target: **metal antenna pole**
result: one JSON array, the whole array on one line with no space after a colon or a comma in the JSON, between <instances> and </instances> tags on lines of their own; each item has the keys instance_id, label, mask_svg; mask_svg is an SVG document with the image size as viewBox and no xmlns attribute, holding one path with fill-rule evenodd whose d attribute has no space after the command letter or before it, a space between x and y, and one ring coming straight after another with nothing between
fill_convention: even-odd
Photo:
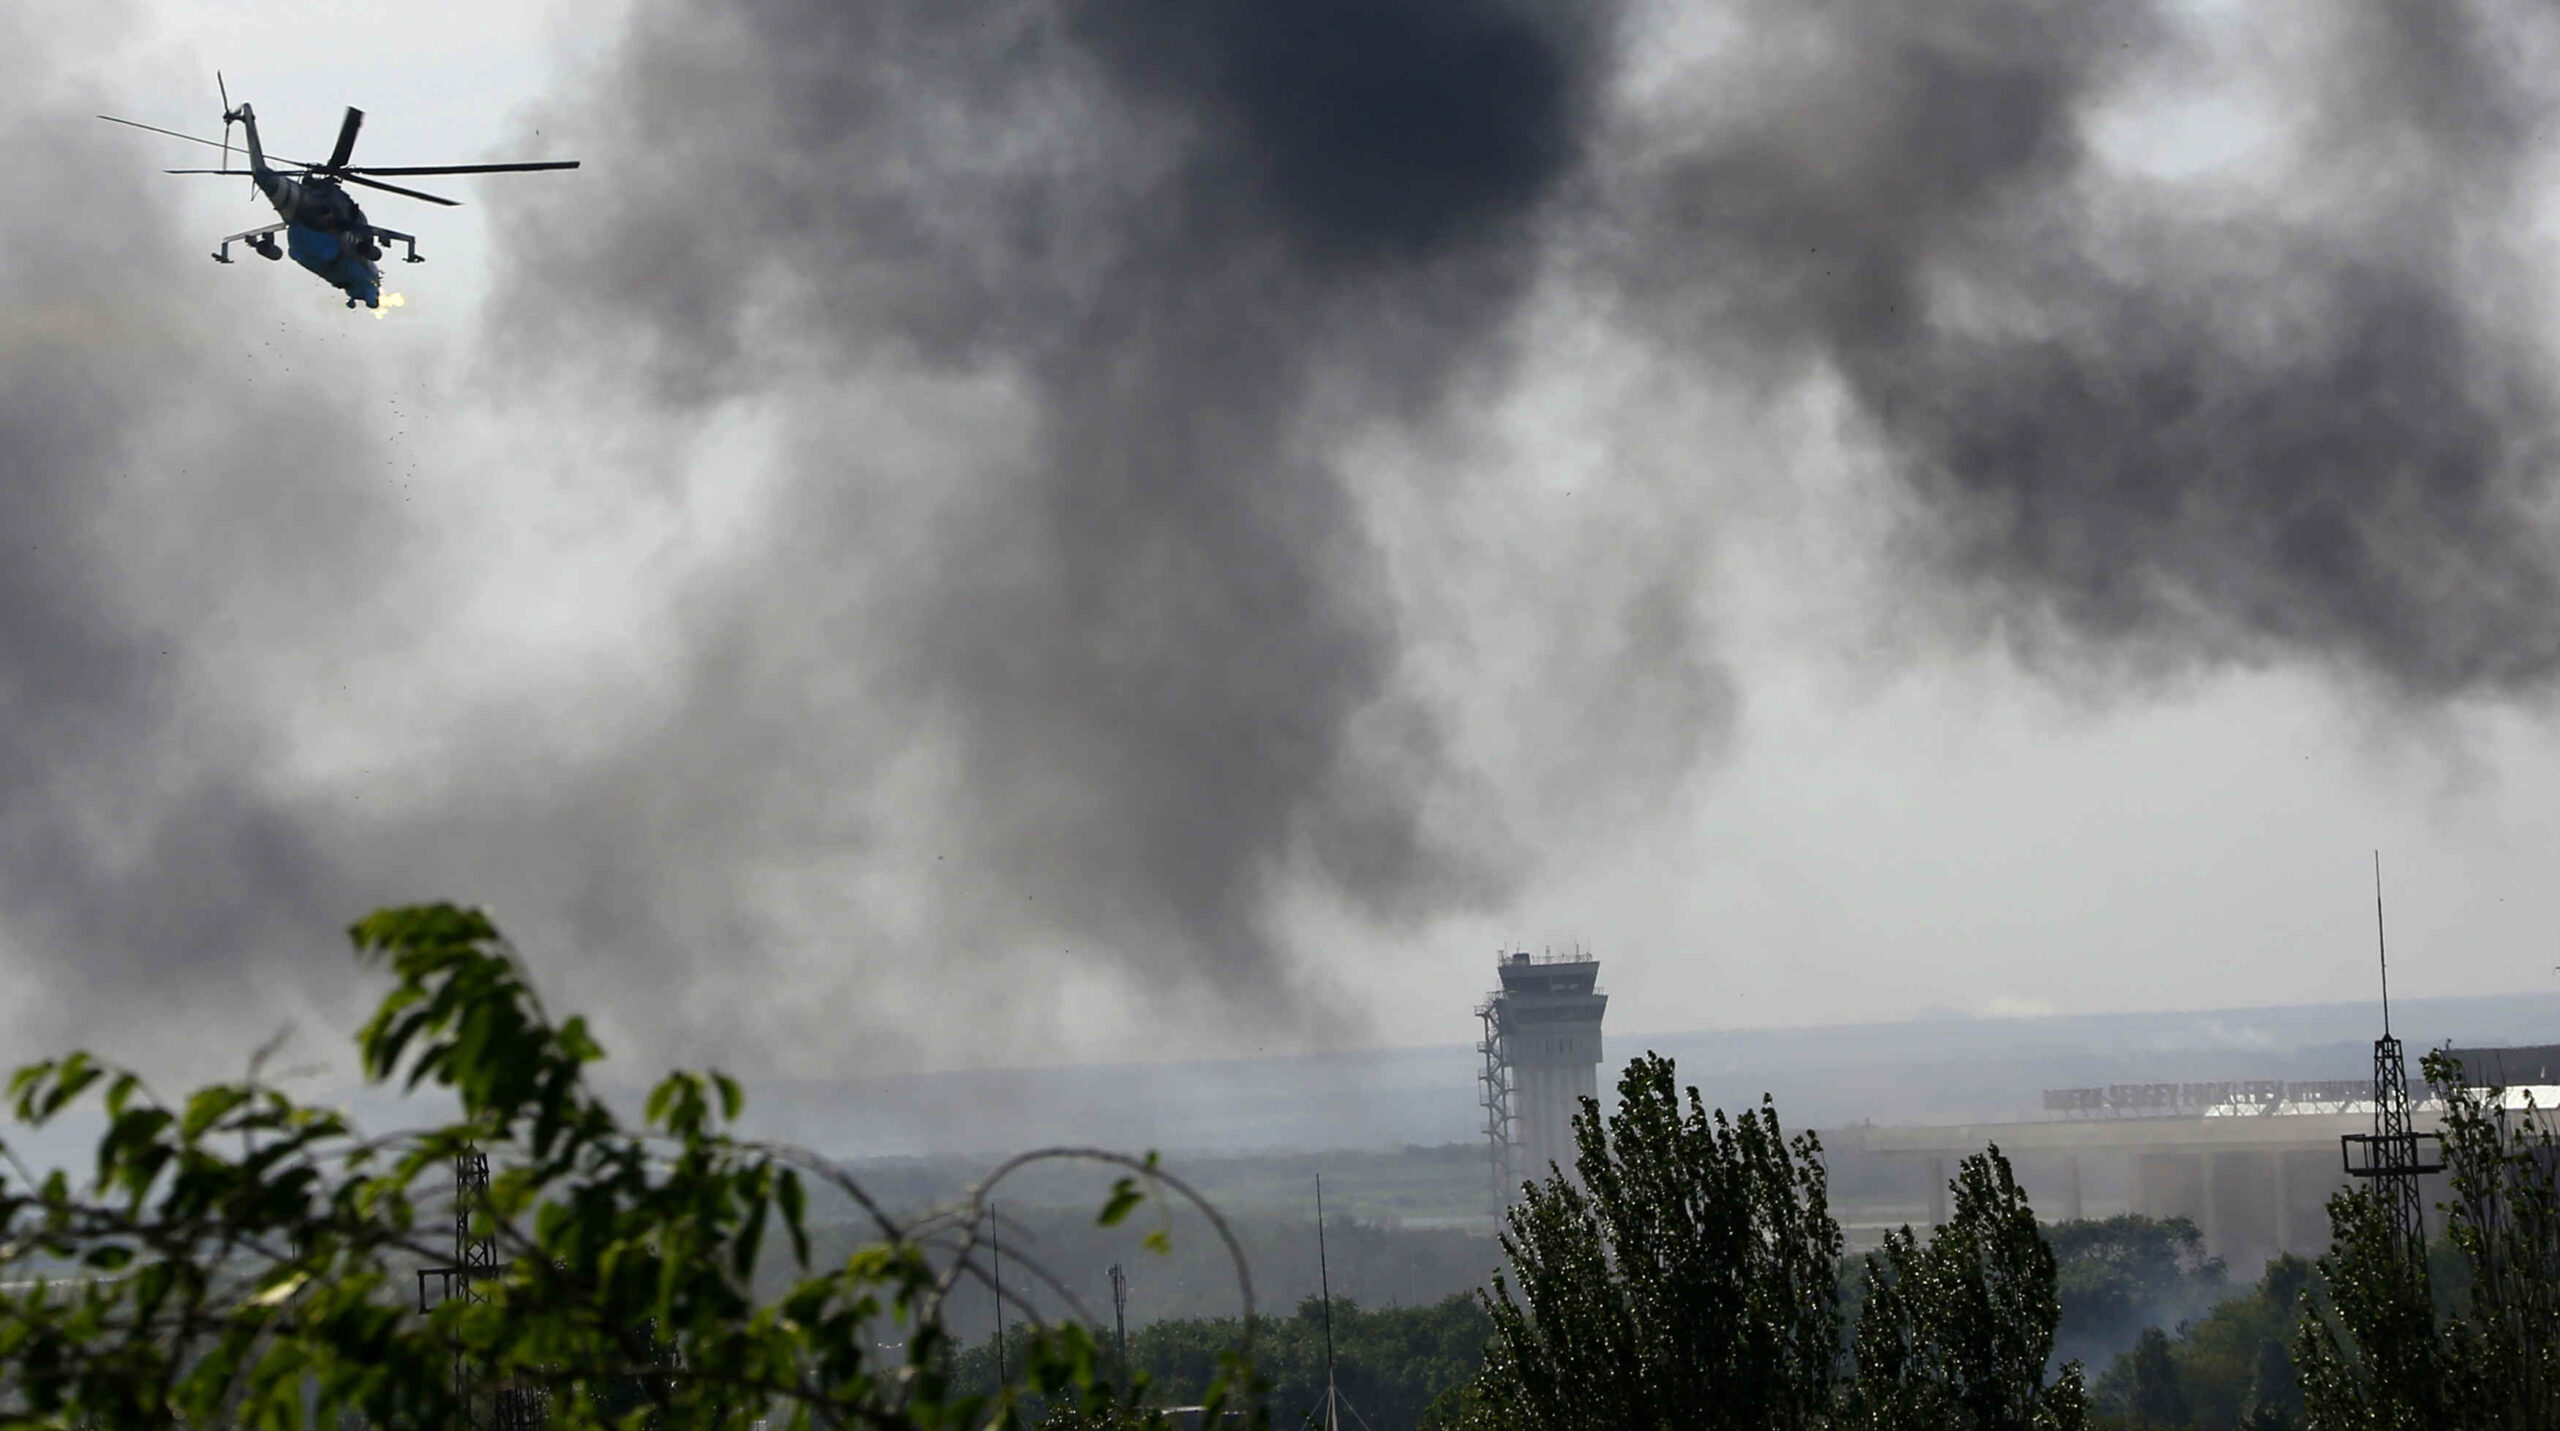
<instances>
[{"instance_id":1,"label":"metal antenna pole","mask_svg":"<svg viewBox=\"0 0 2560 1431\"><path fill-rule=\"evenodd\" d=\"M1119 1365L1119 1376L1124 1397L1128 1394L1130 1381L1125 1317L1126 1295L1126 1279L1122 1266L1114 1262L1109 1269L1115 1315L1116 1336Z\"/></svg>"},{"instance_id":2,"label":"metal antenna pole","mask_svg":"<svg viewBox=\"0 0 2560 1431\"><path fill-rule=\"evenodd\" d=\"M1008 1377L1005 1341L1003 1293L1001 1274L1001 1224L991 1204L988 1209L991 1245L993 1253L993 1277L995 1304L995 1338L999 1372L997 1390L1000 1395Z\"/></svg>"},{"instance_id":3,"label":"metal antenna pole","mask_svg":"<svg viewBox=\"0 0 2560 1431\"><path fill-rule=\"evenodd\" d=\"M1323 1326L1326 1376L1326 1431L1338 1431L1337 1394L1335 1381L1333 1336L1330 1310L1329 1265L1327 1260L1320 1173L1315 1181L1320 1263L1320 1290L1323 1301Z\"/></svg>"},{"instance_id":4,"label":"metal antenna pole","mask_svg":"<svg viewBox=\"0 0 2560 1431\"><path fill-rule=\"evenodd\" d=\"M2379 963L2384 1037L2390 1037L2388 990L2387 945L2384 930L2383 893L2378 848L2373 853L2376 902L2377 934L2377 947Z\"/></svg>"}]
</instances>

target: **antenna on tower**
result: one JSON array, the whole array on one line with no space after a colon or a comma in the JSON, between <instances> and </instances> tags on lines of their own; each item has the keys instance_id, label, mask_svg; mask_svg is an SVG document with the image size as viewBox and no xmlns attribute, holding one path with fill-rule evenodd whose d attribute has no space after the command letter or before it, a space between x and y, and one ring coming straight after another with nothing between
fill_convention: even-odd
<instances>
[{"instance_id":1,"label":"antenna on tower","mask_svg":"<svg viewBox=\"0 0 2560 1431\"><path fill-rule=\"evenodd\" d=\"M2381 998L2384 1036L2390 1038L2388 987L2387 942L2385 935L2382 880L2378 848L2373 853L2373 860L2377 930L2377 948L2380 971Z\"/></svg>"}]
</instances>

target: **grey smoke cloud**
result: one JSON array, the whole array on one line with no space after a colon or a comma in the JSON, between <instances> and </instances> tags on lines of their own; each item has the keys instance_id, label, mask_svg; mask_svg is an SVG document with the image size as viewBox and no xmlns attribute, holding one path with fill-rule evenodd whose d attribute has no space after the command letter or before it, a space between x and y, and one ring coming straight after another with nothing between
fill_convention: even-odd
<instances>
[{"instance_id":1,"label":"grey smoke cloud","mask_svg":"<svg viewBox=\"0 0 2560 1431\"><path fill-rule=\"evenodd\" d=\"M2160 89L2204 61L2163 7L2061 7L1952 3L1911 7L1807 6L1704 67L1739 92L1738 104L1684 131L1652 136L1666 156L1618 176L1632 217L1620 275L1631 307L1670 305L1710 345L1748 335L1836 374L1923 516L1911 536L1926 565L1983 599L1977 616L2033 651L2173 664L2313 659L2418 700L2546 688L2560 656L2550 498L2552 428L2548 345L2514 320L2538 299L2520 266L2527 166L2545 154L2550 84L2529 57L2550 41L2548 18L2527 7L2394 5L2270 18L2297 27L2294 66L2215 77L2292 115L2296 153L2253 187L2125 173L2089 137L2097 111L2130 85ZM1743 82L1756 58L1785 78Z\"/></svg>"},{"instance_id":2,"label":"grey smoke cloud","mask_svg":"<svg viewBox=\"0 0 2560 1431\"><path fill-rule=\"evenodd\" d=\"M974 945L1065 935L1152 980L1279 992L1290 980L1267 919L1276 888L1308 873L1373 918L1495 908L1534 858L1403 670L1410 642L1341 453L1379 425L1429 433L1456 388L1511 376L1524 305L1559 284L1613 295L1625 326L1704 384L1833 378L1912 502L1909 573L2034 653L2175 666L2311 658L2425 699L2542 685L2555 652L2539 452L2549 430L2541 350L2493 324L2509 279L2475 259L2517 220L2508 192L2539 131L2532 97L2496 42L2517 15L2387 8L2353 21L2306 15L2320 63L2224 77L2290 105L2304 145L2275 189L2184 184L2120 170L2089 137L2101 108L2198 60L2190 11L1981 3L1727 7L1723 37L1641 100L1620 81L1669 39L1670 11L1471 4L645 5L614 68L548 124L628 179L603 204L549 194L516 216L505 326L703 408L813 369L850 388L892 373L991 375L1017 399L1003 457L906 551L880 543L844 453L804 450L787 504L800 549L778 571L884 566L905 594L817 648L875 667L871 728L931 727L973 774L943 792L980 880L938 911ZM1592 790L1658 780L1713 746L1731 698L1713 675L1653 681L1633 672L1713 668L1694 620L1705 551L1627 540L1626 602L1577 643L1627 653L1573 673L1597 719L1566 722L1552 760ZM771 604L728 633L751 648L801 619Z\"/></svg>"},{"instance_id":3,"label":"grey smoke cloud","mask_svg":"<svg viewBox=\"0 0 2560 1431\"><path fill-rule=\"evenodd\" d=\"M666 600L664 698L568 718L578 742L501 702L459 714L367 793L288 778L273 715L406 653L439 580L472 556L408 525L383 485L349 478L396 445L360 381L289 377L231 321L131 291L181 243L132 150L61 137L40 62L17 50L0 173L91 216L76 247L31 211L5 224L0 597L0 931L75 1025L131 1007L262 1014L273 997L334 998L338 927L374 902L447 894L488 902L647 1055L752 1060L755 1041L841 1037L848 1065L947 1047L956 1005L983 1009L1004 1036L961 1055L1028 1058L1059 972L1286 1033L1331 1013L1285 944L1277 908L1309 885L1386 930L1504 907L1543 854L1510 772L1476 767L1450 708L1484 693L1434 686L1351 449L1382 430L1447 461L1463 418L1529 370L1521 331L1538 301L1607 302L1615 328L1699 386L1833 382L1910 501L1912 576L2033 649L2200 664L2315 660L2422 701L2542 690L2554 664L2548 377L2515 239L2548 130L2522 11L2428 6L2305 20L2318 61L2224 74L2287 114L2292 146L2241 183L2120 171L2091 136L2092 115L2188 63L2185 11L1979 3L1729 6L1719 38L1640 95L1632 76L1681 43L1664 8L1423 0L641 4L604 71L545 111L541 149L585 159L579 185L488 193L504 272L475 352L509 387L502 418L576 441L756 431L762 508L746 550ZM1560 708L1501 715L1593 805L1666 786L1721 739L1735 696L1699 623L1708 550L1648 530L1597 541L1604 576L1510 605L1487 643L1535 655ZM250 700L212 652L299 652L301 675ZM1714 510L1717 449L1702 441L1690 488L1627 509Z\"/></svg>"},{"instance_id":4,"label":"grey smoke cloud","mask_svg":"<svg viewBox=\"0 0 2560 1431\"><path fill-rule=\"evenodd\" d=\"M1333 439L1365 422L1428 422L1458 376L1501 367L1505 327L1534 285L1543 207L1576 169L1607 71L1606 8L1402 4L870 5L649 6L593 103L565 117L597 170L642 176L615 198L553 196L518 215L509 248L528 257L499 308L506 325L546 335L534 349L635 351L655 393L710 404L794 360L858 386L887 366L996 374L1021 396L1022 450L909 552L864 522L866 475L837 448L799 454L779 569L828 587L830 567L887 567L904 591L814 646L881 671L858 722L931 729L967 770L935 815L962 832L975 880L937 919L965 947L1060 935L1162 987L1204 986L1287 1013L1296 982L1269 922L1283 881L1310 872L1368 917L1402 922L1499 899L1517 860L1425 705L1400 684L1400 622ZM755 646L810 619L769 604L721 637ZM1424 814L1450 788L1478 817L1459 829Z\"/></svg>"},{"instance_id":5,"label":"grey smoke cloud","mask_svg":"<svg viewBox=\"0 0 2560 1431\"><path fill-rule=\"evenodd\" d=\"M368 585L354 535L394 531L398 522L346 478L375 455L352 404L283 390L268 325L166 304L147 316L130 298L181 246L128 148L71 127L61 111L87 112L46 67L38 37L1 56L0 181L47 198L0 216L0 849L0 929L17 965L24 1008L48 1010L50 1028L95 1026L119 1007L193 1011L212 1019L253 1007L280 1018L329 988L328 978L242 987L241 970L329 945L358 890L337 878L310 808L268 779L273 737L212 699L243 625L319 650L335 643L301 611L306 597ZM296 355L309 371L328 362L317 352Z\"/></svg>"}]
</instances>

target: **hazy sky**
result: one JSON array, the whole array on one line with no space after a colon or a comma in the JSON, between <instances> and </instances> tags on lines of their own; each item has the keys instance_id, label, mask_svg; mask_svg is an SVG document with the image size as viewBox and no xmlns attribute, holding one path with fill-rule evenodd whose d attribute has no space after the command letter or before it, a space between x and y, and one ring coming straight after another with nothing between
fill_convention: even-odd
<instances>
[{"instance_id":1,"label":"hazy sky","mask_svg":"<svg viewBox=\"0 0 2560 1431\"><path fill-rule=\"evenodd\" d=\"M1588 945L1603 957L1613 1032L1876 1020L1921 1009L2088 1012L2359 998L2370 988L2369 849L2385 851L2398 989L2443 995L2551 988L2560 956L2554 491L2552 25L2527 4L2145 5L1149 0L633 0L627 5L147 4L19 7L0 21L0 175L18 196L0 226L0 924L11 1048L87 1042L198 1069L294 1019L331 1040L363 992L337 931L373 904L438 896L491 905L559 1000L600 1012L619 1052L799 1074L1458 1040L1497 944ZM263 220L239 181L159 176L206 154L91 119L100 111L212 134L217 65L283 153L323 153L342 104L366 108L362 161L579 157L576 174L448 181L466 209L366 201L432 260L385 274L408 304L377 321L288 265L207 263L214 238Z\"/></svg>"}]
</instances>

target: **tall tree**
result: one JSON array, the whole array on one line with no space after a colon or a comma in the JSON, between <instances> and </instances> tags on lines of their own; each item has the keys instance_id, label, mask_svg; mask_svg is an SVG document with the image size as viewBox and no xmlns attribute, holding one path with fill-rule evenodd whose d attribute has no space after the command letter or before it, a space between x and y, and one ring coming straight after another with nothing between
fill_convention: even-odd
<instances>
[{"instance_id":1,"label":"tall tree","mask_svg":"<svg viewBox=\"0 0 2560 1431\"><path fill-rule=\"evenodd\" d=\"M2459 1063L2440 1051L2427 1056L2423 1071L2443 1099L2442 1148L2453 1195L2444 1206L2447 1244L2463 1293L2439 1307L2427 1269L2409 1260L2372 1189L2356 1189L2331 1198L2332 1250L2319 1261L2320 1290L2297 1338L2295 1358L2310 1424L2339 1431L2386 1431L2453 1425L2489 1431L2547 1431L2560 1426L2560 1161L2551 1114L2522 1099L2512 1108L2503 1088L2468 1088Z\"/></svg>"},{"instance_id":2,"label":"tall tree","mask_svg":"<svg viewBox=\"0 0 2560 1431\"><path fill-rule=\"evenodd\" d=\"M2008 1162L1995 1146L1964 1159L1952 1184L1952 1214L1923 1245L1906 1227L1889 1236L1863 1269L1864 1299L1852 1352L1857 1376L1844 1397L1843 1420L1878 1431L1926 1425L1969 1431L2074 1431L2085 1419L2085 1393L2078 1363L2066 1363L2054 1382L2045 1381L2059 1315L2056 1262Z\"/></svg>"},{"instance_id":3,"label":"tall tree","mask_svg":"<svg viewBox=\"0 0 2560 1431\"><path fill-rule=\"evenodd\" d=\"M1707 1109L1694 1087L1681 1099L1670 1060L1649 1054L1630 1063L1619 1083L1620 1106L1605 1122L1590 1099L1576 1120L1576 1169L1524 1187L1501 1242L1513 1271L1495 1278L1485 1300L1495 1331L1471 1412L1480 1427L1546 1431L1644 1431L1648 1428L1730 1428L1734 1431L1795 1431L1823 1424L1831 1408L1840 1323L1835 1272L1842 1236L1829 1213L1819 1142L1810 1133L1786 1136L1770 1103L1734 1118Z\"/></svg>"}]
</instances>

